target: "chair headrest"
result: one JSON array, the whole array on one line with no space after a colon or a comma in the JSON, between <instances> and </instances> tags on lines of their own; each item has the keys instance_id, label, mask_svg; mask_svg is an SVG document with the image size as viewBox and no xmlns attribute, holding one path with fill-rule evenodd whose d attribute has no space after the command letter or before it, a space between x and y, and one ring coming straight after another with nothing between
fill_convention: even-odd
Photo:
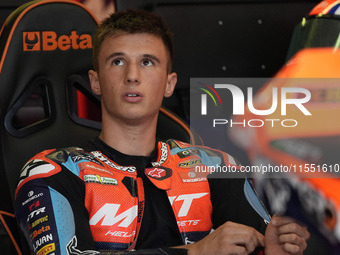
<instances>
[{"instance_id":1,"label":"chair headrest","mask_svg":"<svg viewBox=\"0 0 340 255\"><path fill-rule=\"evenodd\" d=\"M0 95L1 109L4 109L14 103L17 98L27 87L28 83L33 81L36 77L41 76L49 77L52 84L58 84L65 83L65 78L76 73L83 73L91 68L92 64L88 59L91 59L92 41L92 37L95 31L97 24L96 19L81 5L74 1L53 0L55 1L34 1L22 6L9 16L5 23L0 36L0 48L2 52L0 63L0 71L1 91L6 91Z\"/></svg>"},{"instance_id":2,"label":"chair headrest","mask_svg":"<svg viewBox=\"0 0 340 255\"><path fill-rule=\"evenodd\" d=\"M0 63L0 108L3 114L15 109L9 109L27 98L23 94L27 91L39 88L48 92L47 99L51 109L57 113L50 113L49 118L58 113L66 117L69 111L64 104L57 104L59 108L53 108L53 100L59 102L67 102L66 86L70 77L76 75L87 77L87 71L92 68L92 38L98 23L91 13L80 4L74 1L59 0L35 1L27 3L19 8L9 16L4 25L0 37L0 52L2 52ZM13 131L13 127L8 128Z\"/></svg>"}]
</instances>

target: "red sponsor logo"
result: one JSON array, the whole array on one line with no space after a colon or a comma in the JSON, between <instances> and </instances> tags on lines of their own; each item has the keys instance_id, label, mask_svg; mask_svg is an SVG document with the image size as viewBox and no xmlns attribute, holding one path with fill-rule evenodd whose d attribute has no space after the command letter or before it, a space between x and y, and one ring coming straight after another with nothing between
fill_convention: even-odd
<instances>
[{"instance_id":1,"label":"red sponsor logo","mask_svg":"<svg viewBox=\"0 0 340 255\"><path fill-rule=\"evenodd\" d=\"M53 251L55 251L55 243L51 243L47 245L46 245L40 249L37 253L37 255L44 255L48 254Z\"/></svg>"},{"instance_id":2,"label":"red sponsor logo","mask_svg":"<svg viewBox=\"0 0 340 255\"><path fill-rule=\"evenodd\" d=\"M34 208L38 208L40 205L40 201L38 200L37 202L33 203L29 206L29 211L31 212Z\"/></svg>"},{"instance_id":3,"label":"red sponsor logo","mask_svg":"<svg viewBox=\"0 0 340 255\"><path fill-rule=\"evenodd\" d=\"M146 169L146 174L151 177L157 178L161 178L166 176L166 170L159 168L155 168L153 169Z\"/></svg>"}]
</instances>

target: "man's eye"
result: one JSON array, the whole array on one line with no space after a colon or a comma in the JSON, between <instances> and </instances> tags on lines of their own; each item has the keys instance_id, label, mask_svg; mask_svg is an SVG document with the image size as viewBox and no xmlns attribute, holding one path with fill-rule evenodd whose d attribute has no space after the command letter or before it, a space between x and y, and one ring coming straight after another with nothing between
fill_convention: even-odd
<instances>
[{"instance_id":1,"label":"man's eye","mask_svg":"<svg viewBox=\"0 0 340 255\"><path fill-rule=\"evenodd\" d=\"M113 60L112 64L116 66L120 66L123 65L123 61L120 59L117 59Z\"/></svg>"},{"instance_id":2,"label":"man's eye","mask_svg":"<svg viewBox=\"0 0 340 255\"><path fill-rule=\"evenodd\" d=\"M149 60L145 59L147 60L143 60L142 63L143 66L152 66L153 65L153 61Z\"/></svg>"}]
</instances>

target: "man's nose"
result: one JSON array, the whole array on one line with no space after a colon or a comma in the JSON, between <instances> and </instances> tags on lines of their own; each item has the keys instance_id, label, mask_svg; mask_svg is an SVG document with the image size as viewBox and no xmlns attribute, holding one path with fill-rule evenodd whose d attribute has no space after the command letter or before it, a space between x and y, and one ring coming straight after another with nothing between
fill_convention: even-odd
<instances>
[{"instance_id":1,"label":"man's nose","mask_svg":"<svg viewBox=\"0 0 340 255\"><path fill-rule=\"evenodd\" d=\"M140 69L139 69L137 64L135 63L130 63L127 68L126 70L125 83L128 84L139 84L140 82Z\"/></svg>"}]
</instances>

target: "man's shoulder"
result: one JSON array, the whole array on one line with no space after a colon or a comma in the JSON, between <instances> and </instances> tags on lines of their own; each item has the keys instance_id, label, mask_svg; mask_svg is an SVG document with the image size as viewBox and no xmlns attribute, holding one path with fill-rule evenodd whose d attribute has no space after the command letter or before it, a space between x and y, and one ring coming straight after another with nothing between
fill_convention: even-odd
<instances>
[{"instance_id":1,"label":"man's shoulder","mask_svg":"<svg viewBox=\"0 0 340 255\"><path fill-rule=\"evenodd\" d=\"M61 164L66 162L69 158L77 155L88 154L83 148L72 146L74 147L57 148L44 150L34 155L31 159L27 161L26 165L24 167L28 164L30 164L33 162L41 161L45 161L48 163L57 164Z\"/></svg>"},{"instance_id":2,"label":"man's shoulder","mask_svg":"<svg viewBox=\"0 0 340 255\"><path fill-rule=\"evenodd\" d=\"M194 145L190 143L185 142L173 139L170 139L165 142L169 145L170 150L178 150L182 151L189 150L193 151L195 150L200 151L204 151L212 155L219 155L223 154L227 155L228 153L223 151L219 149L214 148L209 146L203 145Z\"/></svg>"},{"instance_id":3,"label":"man's shoulder","mask_svg":"<svg viewBox=\"0 0 340 255\"><path fill-rule=\"evenodd\" d=\"M172 155L177 155L180 157L185 157L196 156L204 160L205 163L209 165L213 163L218 165L223 164L240 165L237 159L228 153L218 149L203 145L193 145L189 143L176 140L170 139L166 141L169 146Z\"/></svg>"},{"instance_id":4,"label":"man's shoulder","mask_svg":"<svg viewBox=\"0 0 340 255\"><path fill-rule=\"evenodd\" d=\"M48 177L56 174L60 172L64 164L69 161L69 157L76 156L85 157L87 154L82 148L78 147L69 147L65 148L53 149L48 149L40 152L35 155L30 159L27 162L23 167L20 173L18 187L22 183L24 183L34 179Z\"/></svg>"}]
</instances>

